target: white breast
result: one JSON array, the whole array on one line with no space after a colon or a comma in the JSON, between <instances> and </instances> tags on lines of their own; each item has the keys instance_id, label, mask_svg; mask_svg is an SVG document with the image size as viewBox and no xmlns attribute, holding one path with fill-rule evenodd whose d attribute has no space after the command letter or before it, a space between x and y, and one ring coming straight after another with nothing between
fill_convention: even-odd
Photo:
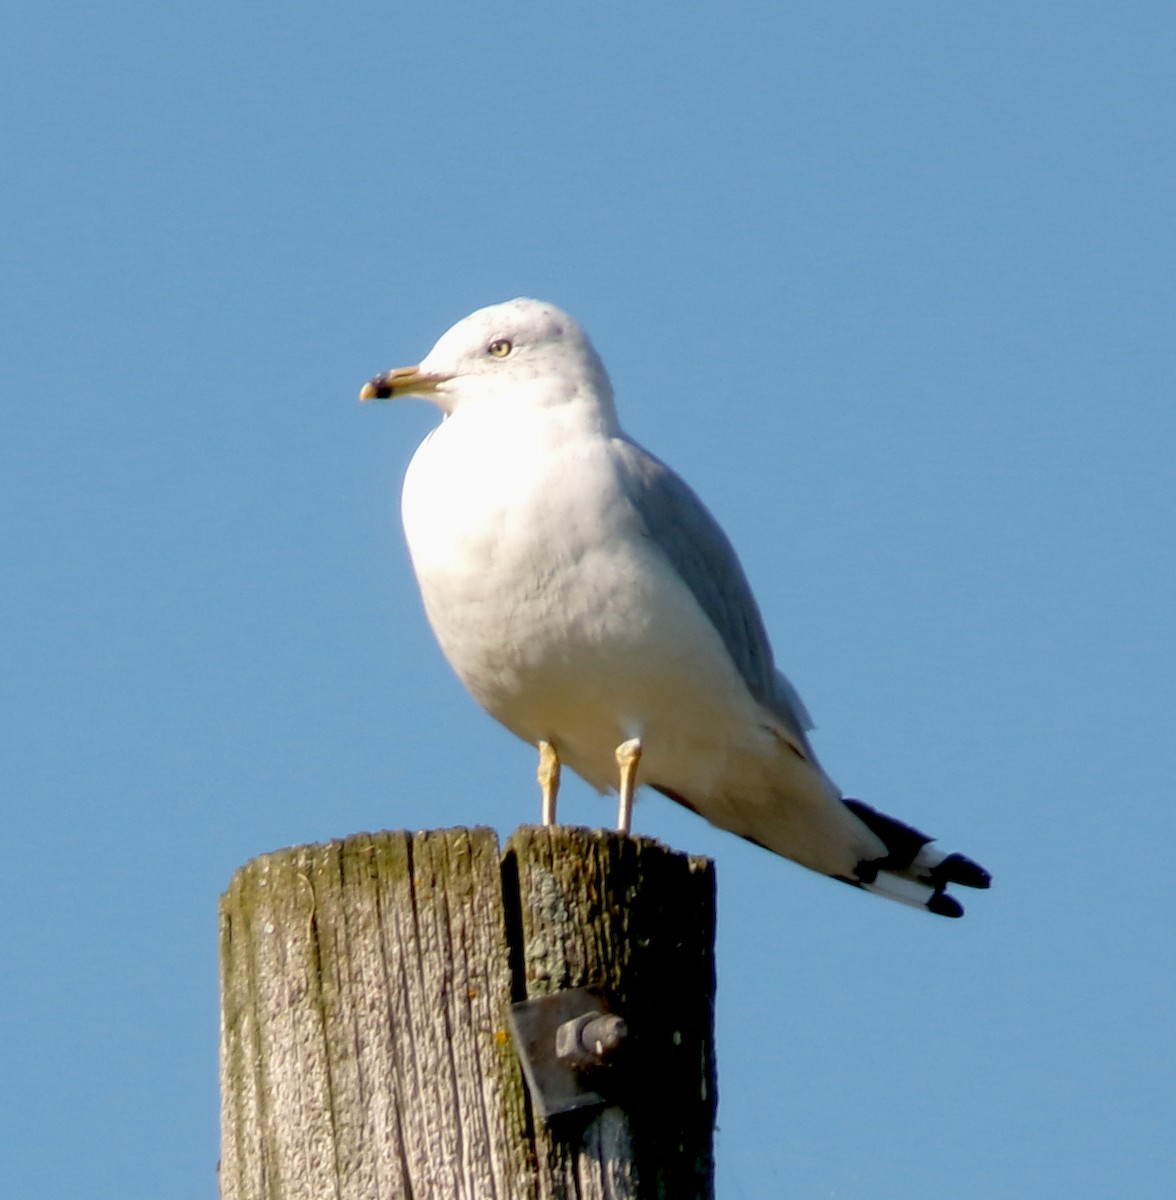
<instances>
[{"instance_id":1,"label":"white breast","mask_svg":"<svg viewBox=\"0 0 1176 1200\"><path fill-rule=\"evenodd\" d=\"M642 534L614 470L607 435L586 427L574 405L538 414L460 410L433 432L414 457L405 480L402 510L408 544L430 622L449 661L472 695L499 721L532 744L541 738L555 742L566 764L602 789L615 783L614 747L630 736L642 736L646 749L641 776L665 782L688 770L695 787L721 768L729 748L756 728L755 707L712 626L656 547Z\"/></svg>"}]
</instances>

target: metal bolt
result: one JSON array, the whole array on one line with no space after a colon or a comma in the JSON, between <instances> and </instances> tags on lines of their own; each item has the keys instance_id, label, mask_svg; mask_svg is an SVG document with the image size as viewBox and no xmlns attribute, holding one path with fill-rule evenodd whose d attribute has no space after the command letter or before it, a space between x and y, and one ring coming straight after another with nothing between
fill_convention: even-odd
<instances>
[{"instance_id":1,"label":"metal bolt","mask_svg":"<svg viewBox=\"0 0 1176 1200\"><path fill-rule=\"evenodd\" d=\"M591 1011L563 1023L556 1030L555 1048L556 1056L574 1070L580 1072L599 1068L607 1064L621 1047L628 1033L626 1022L619 1016Z\"/></svg>"}]
</instances>

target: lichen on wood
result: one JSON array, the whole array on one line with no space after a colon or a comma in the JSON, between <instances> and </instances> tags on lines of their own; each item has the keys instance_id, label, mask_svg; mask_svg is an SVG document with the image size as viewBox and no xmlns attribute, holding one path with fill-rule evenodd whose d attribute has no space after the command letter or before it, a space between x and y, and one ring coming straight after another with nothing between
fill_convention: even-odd
<instances>
[{"instance_id":1,"label":"lichen on wood","mask_svg":"<svg viewBox=\"0 0 1176 1200\"><path fill-rule=\"evenodd\" d=\"M225 1200L516 1200L710 1196L710 1137L714 1108L712 1036L714 890L710 865L640 839L560 828L519 830L502 857L493 831L472 829L366 835L261 856L238 871L221 902L222 1039L222 1195ZM532 1116L506 1019L510 1001L582 983L604 983L633 1028L634 1084L624 1102L578 1121L544 1125Z\"/></svg>"}]
</instances>

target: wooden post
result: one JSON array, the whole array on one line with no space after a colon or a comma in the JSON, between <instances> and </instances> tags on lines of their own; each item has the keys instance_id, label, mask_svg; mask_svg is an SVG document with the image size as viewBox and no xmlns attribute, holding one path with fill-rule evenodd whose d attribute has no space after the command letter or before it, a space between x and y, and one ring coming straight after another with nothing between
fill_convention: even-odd
<instances>
[{"instance_id":1,"label":"wooden post","mask_svg":"<svg viewBox=\"0 0 1176 1200\"><path fill-rule=\"evenodd\" d=\"M652 840L568 827L520 829L501 856L493 830L471 829L368 835L262 856L238 870L221 903L222 1199L236 1200L708 1200L713 1195L711 1141L716 1098L712 1039L714 878L710 862L673 853ZM608 1106L541 1121L532 1110L507 1020L511 1001L599 983L629 1026L618 1083Z\"/></svg>"}]
</instances>

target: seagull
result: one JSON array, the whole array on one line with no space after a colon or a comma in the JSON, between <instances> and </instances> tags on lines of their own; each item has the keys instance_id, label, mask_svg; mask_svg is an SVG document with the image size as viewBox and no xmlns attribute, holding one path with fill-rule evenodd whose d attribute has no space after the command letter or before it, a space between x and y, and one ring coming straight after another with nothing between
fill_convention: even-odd
<instances>
[{"instance_id":1,"label":"seagull","mask_svg":"<svg viewBox=\"0 0 1176 1200\"><path fill-rule=\"evenodd\" d=\"M680 477L621 430L606 369L578 322L549 303L521 298L477 310L448 330L419 364L384 372L362 387L361 401L427 397L443 416L414 454L404 479L401 517L427 617L445 656L474 699L506 728L537 749L542 824L555 824L561 768L568 767L601 792L618 791L618 830L629 833L637 787L650 786L719 826L823 875L948 918L964 913L947 886L989 887L990 875L968 857L938 850L927 835L842 793L819 764L808 735L814 726L796 689L777 668L764 622L736 553L714 517Z\"/></svg>"}]
</instances>

